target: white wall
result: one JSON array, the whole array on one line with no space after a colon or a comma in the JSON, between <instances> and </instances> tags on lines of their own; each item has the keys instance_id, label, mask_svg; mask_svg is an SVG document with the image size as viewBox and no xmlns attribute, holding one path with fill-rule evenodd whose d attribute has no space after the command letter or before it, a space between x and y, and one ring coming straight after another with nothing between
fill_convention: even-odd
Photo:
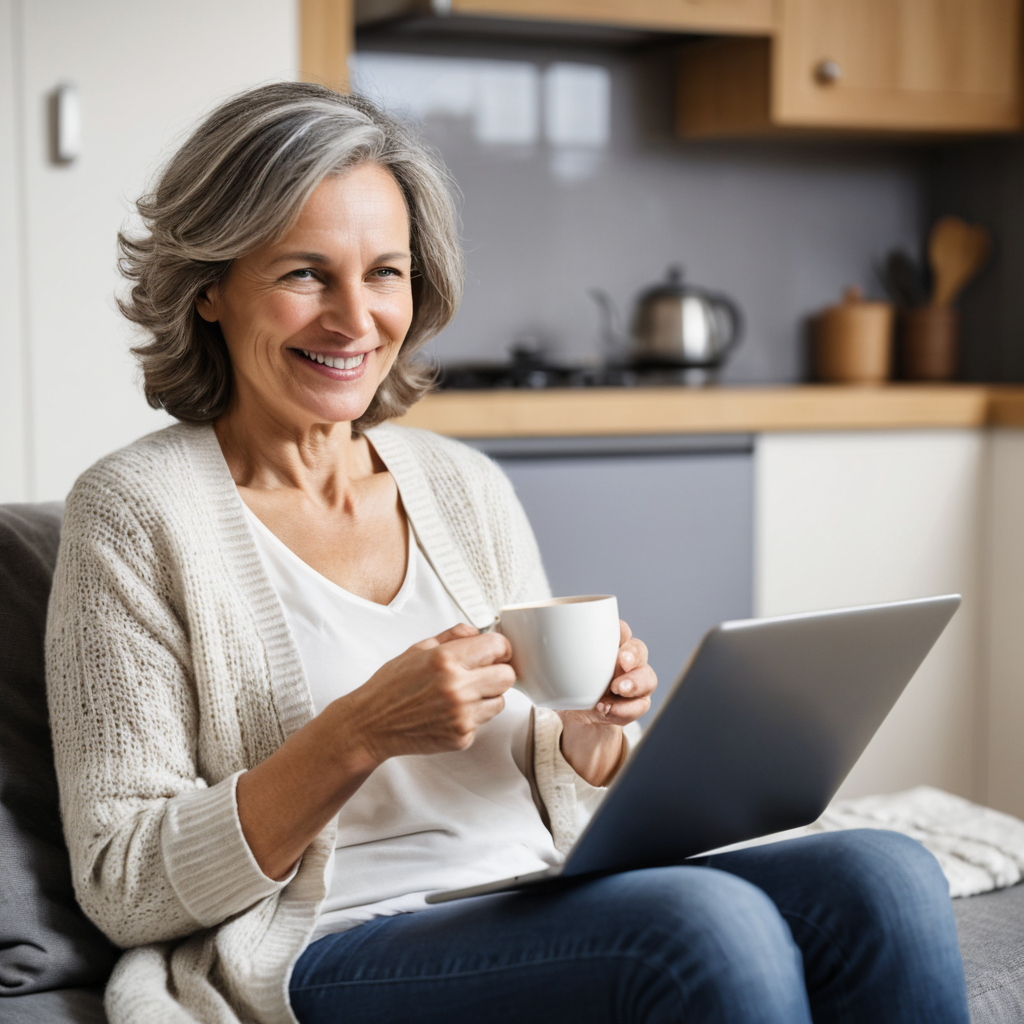
<instances>
[{"instance_id":1,"label":"white wall","mask_svg":"<svg viewBox=\"0 0 1024 1024\"><path fill-rule=\"evenodd\" d=\"M919 431L765 435L757 441L755 499L755 604L757 615L769 615L901 599L955 591L964 594L963 605L840 790L840 797L895 791L926 782L973 799L984 799L984 659L981 645L983 520L987 435L984 431Z\"/></svg>"},{"instance_id":2,"label":"white wall","mask_svg":"<svg viewBox=\"0 0 1024 1024\"><path fill-rule=\"evenodd\" d=\"M100 455L170 421L167 415L148 409L136 383L127 326L115 309L115 236L134 200L184 131L218 100L251 84L294 76L298 61L296 0L178 0L174 3L143 3L127 0L0 0L0 293L6 328L11 322L12 266L23 274L28 329L27 404L21 405L12 373L17 357L15 332L0 334L0 429L4 440L0 463L0 500L62 498L77 475ZM78 84L83 110L83 155L72 166L53 166L48 157L47 95L63 80ZM15 136L9 123L12 94L24 122L24 136L20 156L24 188L12 194L9 154ZM7 228L11 194L24 206L27 233L12 253ZM28 466L18 464L18 430L27 431ZM20 40L10 29L20 19Z\"/></svg>"}]
</instances>

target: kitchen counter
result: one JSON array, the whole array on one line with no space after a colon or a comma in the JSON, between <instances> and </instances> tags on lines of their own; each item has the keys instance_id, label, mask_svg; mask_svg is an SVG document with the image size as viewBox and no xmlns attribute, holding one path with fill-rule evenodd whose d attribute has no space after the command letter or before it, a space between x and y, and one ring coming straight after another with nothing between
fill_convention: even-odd
<instances>
[{"instance_id":1,"label":"kitchen counter","mask_svg":"<svg viewBox=\"0 0 1024 1024\"><path fill-rule=\"evenodd\" d=\"M573 390L538 390L446 391L430 394L397 422L457 437L599 436L603 435L709 433L938 428L1024 427L1024 387L969 385L896 385L880 387L847 387L816 385L779 387L732 387L693 389L678 387L592 388Z\"/></svg>"}]
</instances>

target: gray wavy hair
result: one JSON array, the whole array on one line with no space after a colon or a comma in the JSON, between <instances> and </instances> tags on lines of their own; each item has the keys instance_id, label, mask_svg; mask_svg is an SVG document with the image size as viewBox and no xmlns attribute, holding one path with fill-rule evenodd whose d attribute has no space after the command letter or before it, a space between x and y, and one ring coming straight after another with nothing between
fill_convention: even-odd
<instances>
[{"instance_id":1,"label":"gray wavy hair","mask_svg":"<svg viewBox=\"0 0 1024 1024\"><path fill-rule=\"evenodd\" d=\"M286 82L263 86L238 95L214 110L193 132L162 171L154 190L138 199L137 207L147 231L137 236L118 233L119 269L133 285L118 304L123 314L152 337L131 350L141 364L146 401L183 421L208 422L224 413L233 392L231 363L219 325L200 318L195 299L225 277L232 261L283 235L295 222L307 198L325 178L362 163L375 163L391 172L406 200L411 226L413 321L391 371L353 428L357 432L403 412L430 388L435 372L414 357L414 353L453 319L461 299L464 269L455 202L456 186L442 164L404 125L364 98L339 94L315 84Z\"/></svg>"}]
</instances>

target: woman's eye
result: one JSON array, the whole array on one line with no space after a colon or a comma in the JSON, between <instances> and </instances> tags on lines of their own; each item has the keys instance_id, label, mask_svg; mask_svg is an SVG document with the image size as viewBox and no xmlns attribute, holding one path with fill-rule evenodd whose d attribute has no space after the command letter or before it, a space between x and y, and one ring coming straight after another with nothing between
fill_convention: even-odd
<instances>
[{"instance_id":1,"label":"woman's eye","mask_svg":"<svg viewBox=\"0 0 1024 1024\"><path fill-rule=\"evenodd\" d=\"M373 274L379 277L386 278L397 278L401 276L401 272L396 268L387 267L383 267L375 270Z\"/></svg>"},{"instance_id":2,"label":"woman's eye","mask_svg":"<svg viewBox=\"0 0 1024 1024\"><path fill-rule=\"evenodd\" d=\"M311 281L316 279L316 273L313 269L307 268L302 268L293 271L288 275L293 279L301 281Z\"/></svg>"}]
</instances>

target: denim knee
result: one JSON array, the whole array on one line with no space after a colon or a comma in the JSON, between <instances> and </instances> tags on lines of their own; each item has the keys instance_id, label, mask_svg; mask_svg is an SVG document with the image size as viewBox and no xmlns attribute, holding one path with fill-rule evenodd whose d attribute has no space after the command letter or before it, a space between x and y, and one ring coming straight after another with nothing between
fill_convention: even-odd
<instances>
[{"instance_id":1,"label":"denim knee","mask_svg":"<svg viewBox=\"0 0 1024 1024\"><path fill-rule=\"evenodd\" d=\"M917 841L899 833L873 829L860 829L828 834L828 853L833 869L833 879L840 892L847 892L873 913L892 924L911 915L919 921L937 912L945 916L950 912L948 883L935 857Z\"/></svg>"},{"instance_id":2,"label":"denim knee","mask_svg":"<svg viewBox=\"0 0 1024 1024\"><path fill-rule=\"evenodd\" d=\"M692 1012L702 1008L709 1019L802 1021L808 1018L801 957L788 926L769 897L757 887L733 875L707 867L672 867L630 872L610 880L624 902L620 912L642 925L633 933L648 965L657 963L672 975Z\"/></svg>"}]
</instances>

